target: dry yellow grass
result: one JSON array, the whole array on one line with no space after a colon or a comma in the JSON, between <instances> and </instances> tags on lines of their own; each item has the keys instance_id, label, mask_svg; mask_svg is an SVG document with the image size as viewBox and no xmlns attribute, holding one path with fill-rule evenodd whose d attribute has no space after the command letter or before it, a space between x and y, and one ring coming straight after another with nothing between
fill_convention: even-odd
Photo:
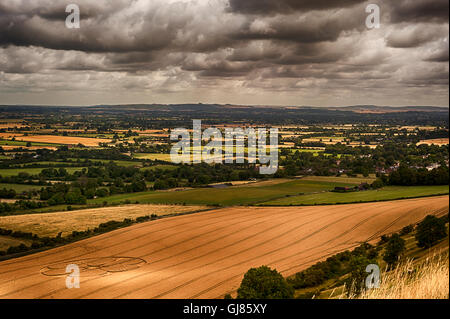
<instances>
[{"instance_id":1,"label":"dry yellow grass","mask_svg":"<svg viewBox=\"0 0 450 319\"><path fill-rule=\"evenodd\" d=\"M448 252L429 257L424 261L420 263L414 264L412 260L409 260L400 265L393 271L383 273L381 276L380 288L368 290L359 296L358 299L449 299L449 257Z\"/></svg>"},{"instance_id":2,"label":"dry yellow grass","mask_svg":"<svg viewBox=\"0 0 450 319\"><path fill-rule=\"evenodd\" d=\"M67 212L47 213L27 215L5 216L0 218L0 228L15 230L20 230L26 232L31 232L40 236L55 236L61 231L63 236L70 234L73 230L82 231L95 228L101 223L113 220L120 221L126 218L134 219L138 217L155 214L160 216L175 213L181 213L207 209L203 206L184 206L162 205L130 205L126 206L98 208Z\"/></svg>"},{"instance_id":3,"label":"dry yellow grass","mask_svg":"<svg viewBox=\"0 0 450 319\"><path fill-rule=\"evenodd\" d=\"M400 127L401 130L405 129L409 131L413 131L417 129L419 129L423 131L432 131L436 129L436 127L434 126L404 126Z\"/></svg>"},{"instance_id":4,"label":"dry yellow grass","mask_svg":"<svg viewBox=\"0 0 450 319\"><path fill-rule=\"evenodd\" d=\"M24 244L29 246L31 243L31 241L27 240L13 238L4 236L0 236L0 251L5 251L11 246L17 246L21 244Z\"/></svg>"},{"instance_id":5,"label":"dry yellow grass","mask_svg":"<svg viewBox=\"0 0 450 319\"><path fill-rule=\"evenodd\" d=\"M0 125L0 129L15 128L15 127L20 128L25 127L26 125L19 123L14 122L12 123L1 123Z\"/></svg>"},{"instance_id":6,"label":"dry yellow grass","mask_svg":"<svg viewBox=\"0 0 450 319\"><path fill-rule=\"evenodd\" d=\"M444 145L448 145L449 143L449 138L440 138L442 139L437 139L423 140L416 144L419 145L425 144L428 145L440 145L438 146Z\"/></svg>"},{"instance_id":7,"label":"dry yellow grass","mask_svg":"<svg viewBox=\"0 0 450 319\"><path fill-rule=\"evenodd\" d=\"M0 203L14 203L19 200L13 199L0 199Z\"/></svg>"},{"instance_id":8,"label":"dry yellow grass","mask_svg":"<svg viewBox=\"0 0 450 319\"><path fill-rule=\"evenodd\" d=\"M101 143L108 143L112 141L109 139L92 138L74 137L64 136L48 135L34 135L30 136L16 136L16 140L20 141L33 142L50 143L59 144L76 145L80 143L86 146L93 147L97 146Z\"/></svg>"},{"instance_id":9,"label":"dry yellow grass","mask_svg":"<svg viewBox=\"0 0 450 319\"><path fill-rule=\"evenodd\" d=\"M0 133L0 138L6 139L10 139L11 138L23 136L23 134L17 133L7 132L5 133Z\"/></svg>"}]
</instances>

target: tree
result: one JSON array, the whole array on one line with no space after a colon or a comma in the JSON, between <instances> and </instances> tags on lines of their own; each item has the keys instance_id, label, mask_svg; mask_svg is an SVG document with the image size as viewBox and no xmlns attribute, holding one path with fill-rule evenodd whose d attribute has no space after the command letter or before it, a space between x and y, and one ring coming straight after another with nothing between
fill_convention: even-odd
<instances>
[{"instance_id":1,"label":"tree","mask_svg":"<svg viewBox=\"0 0 450 319\"><path fill-rule=\"evenodd\" d=\"M415 239L416 237L418 247L425 248L430 248L440 240L446 237L447 233L445 223L445 221L436 217L432 215L428 215L422 222L418 224Z\"/></svg>"},{"instance_id":2,"label":"tree","mask_svg":"<svg viewBox=\"0 0 450 319\"><path fill-rule=\"evenodd\" d=\"M399 260L401 256L405 250L405 240L401 238L399 234L393 234L390 238L387 244L385 253L384 254L383 259L388 265L391 268L395 266Z\"/></svg>"},{"instance_id":3,"label":"tree","mask_svg":"<svg viewBox=\"0 0 450 319\"><path fill-rule=\"evenodd\" d=\"M350 274L349 278L346 281L346 287L347 295L355 294L356 296L360 295L364 288L365 280L369 274L366 272L366 268L368 265L374 263L370 261L370 260L363 256L356 256L351 259L349 264Z\"/></svg>"},{"instance_id":4,"label":"tree","mask_svg":"<svg viewBox=\"0 0 450 319\"><path fill-rule=\"evenodd\" d=\"M378 189L383 187L384 185L383 181L380 179L378 179L374 181L371 185L372 188L374 189Z\"/></svg>"},{"instance_id":5,"label":"tree","mask_svg":"<svg viewBox=\"0 0 450 319\"><path fill-rule=\"evenodd\" d=\"M162 180L158 180L160 179L156 180L153 186L153 189L156 190L166 189L169 188L169 187L166 181Z\"/></svg>"},{"instance_id":6,"label":"tree","mask_svg":"<svg viewBox=\"0 0 450 319\"><path fill-rule=\"evenodd\" d=\"M85 196L83 196L80 189L78 188L74 188L66 194L64 198L66 204L78 204L82 205L86 204L87 201Z\"/></svg>"},{"instance_id":7,"label":"tree","mask_svg":"<svg viewBox=\"0 0 450 319\"><path fill-rule=\"evenodd\" d=\"M237 299L286 299L293 298L294 294L294 289L290 286L279 272L266 266L262 266L258 268L252 268L245 274L238 291Z\"/></svg>"},{"instance_id":8,"label":"tree","mask_svg":"<svg viewBox=\"0 0 450 319\"><path fill-rule=\"evenodd\" d=\"M404 235L409 234L414 231L414 225L409 225L404 227L403 227L401 231L400 230L400 235Z\"/></svg>"},{"instance_id":9,"label":"tree","mask_svg":"<svg viewBox=\"0 0 450 319\"><path fill-rule=\"evenodd\" d=\"M54 205L58 205L66 203L65 202L64 194L62 193L58 193L54 195L48 200L48 204L52 206Z\"/></svg>"},{"instance_id":10,"label":"tree","mask_svg":"<svg viewBox=\"0 0 450 319\"><path fill-rule=\"evenodd\" d=\"M104 188L101 188L97 190L96 189L95 196L100 197L105 197L109 195L108 189Z\"/></svg>"}]
</instances>

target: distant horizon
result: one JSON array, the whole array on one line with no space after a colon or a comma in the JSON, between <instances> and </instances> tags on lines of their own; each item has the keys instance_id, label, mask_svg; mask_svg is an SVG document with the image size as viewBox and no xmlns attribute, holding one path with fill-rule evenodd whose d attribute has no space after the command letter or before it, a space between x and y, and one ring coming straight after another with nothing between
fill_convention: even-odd
<instances>
[{"instance_id":1,"label":"distant horizon","mask_svg":"<svg viewBox=\"0 0 450 319\"><path fill-rule=\"evenodd\" d=\"M287 105L281 104L277 105L273 104L272 105L254 104L226 103L205 103L201 102L167 103L161 103L154 102L150 103L106 103L79 105L47 104L0 104L0 107L17 106L46 107L85 107L108 106L129 106L138 105L145 106L156 105L154 106L161 105L171 106L176 105L207 105L232 106L265 107L273 108L282 107L312 108L338 108L361 107L393 108L409 108L407 107L416 108L426 107L435 108L450 108L449 104L445 106L441 105L384 105L364 104L342 105L315 106L313 105Z\"/></svg>"}]
</instances>

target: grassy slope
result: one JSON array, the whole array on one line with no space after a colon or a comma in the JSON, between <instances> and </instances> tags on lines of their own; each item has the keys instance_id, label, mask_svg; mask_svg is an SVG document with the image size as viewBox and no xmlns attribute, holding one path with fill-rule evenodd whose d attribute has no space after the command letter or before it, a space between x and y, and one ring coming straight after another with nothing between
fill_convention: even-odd
<instances>
[{"instance_id":1,"label":"grassy slope","mask_svg":"<svg viewBox=\"0 0 450 319\"><path fill-rule=\"evenodd\" d=\"M166 165L160 164L162 165L157 165L145 167L142 168L142 170L154 170L158 169L165 170L174 170L178 168L178 166L172 165Z\"/></svg>"},{"instance_id":2,"label":"grassy slope","mask_svg":"<svg viewBox=\"0 0 450 319\"><path fill-rule=\"evenodd\" d=\"M54 237L61 231L63 236L69 235L72 231L84 231L95 228L102 223L114 220L121 221L127 218L136 219L137 217L146 216L153 214L160 216L176 213L184 213L204 210L208 208L204 206L175 206L153 205L129 205L117 207L108 207L75 211L62 211L51 213L36 214L28 215L6 216L0 217L0 228L8 229L16 231L30 232L41 237L47 236Z\"/></svg>"},{"instance_id":3,"label":"grassy slope","mask_svg":"<svg viewBox=\"0 0 450 319\"><path fill-rule=\"evenodd\" d=\"M3 140L0 140L0 146L3 145L16 146L20 147L21 146L26 146L28 142L22 141ZM30 142L32 146L56 146L61 144L52 143L34 142Z\"/></svg>"},{"instance_id":4,"label":"grassy slope","mask_svg":"<svg viewBox=\"0 0 450 319\"><path fill-rule=\"evenodd\" d=\"M7 189L13 189L17 192L29 191L34 190L39 190L43 187L42 186L30 185L14 184L10 184L0 183L0 189L6 188Z\"/></svg>"},{"instance_id":5,"label":"grassy slope","mask_svg":"<svg viewBox=\"0 0 450 319\"><path fill-rule=\"evenodd\" d=\"M449 252L449 238L448 236L430 249L422 249L417 246L415 236L415 232L401 236L406 241L406 250L403 260L413 260L413 264L419 264L431 256L435 256L437 254ZM348 276L345 275L340 278L330 280L319 286L296 290L295 296L306 294L304 293L318 292L315 298L320 299L339 298L339 296L346 298L342 295L344 292L344 286L337 284ZM382 244L382 249L379 253L379 257L376 259L381 271L384 271L386 267L386 263L384 262L382 257L385 251L386 244ZM447 235L448 233L448 223L447 225Z\"/></svg>"},{"instance_id":6,"label":"grassy slope","mask_svg":"<svg viewBox=\"0 0 450 319\"><path fill-rule=\"evenodd\" d=\"M337 186L352 185L348 183L314 181L295 180L267 186L239 186L221 189L203 188L181 191L171 191L147 192L132 194L124 194L91 200L88 202L92 204L98 204L104 201L111 203L125 200L138 201L141 203L164 203L171 204L175 203L202 204L212 205L216 204L225 205L246 205L282 197L289 195L297 195L301 193L321 192L330 190Z\"/></svg>"},{"instance_id":7,"label":"grassy slope","mask_svg":"<svg viewBox=\"0 0 450 319\"><path fill-rule=\"evenodd\" d=\"M171 159L170 154L164 154L154 153L156 154L148 153L136 153L135 155L134 153L134 158L140 159L157 160L167 161L171 161Z\"/></svg>"},{"instance_id":8,"label":"grassy slope","mask_svg":"<svg viewBox=\"0 0 450 319\"><path fill-rule=\"evenodd\" d=\"M307 176L301 179L304 179L302 180L321 181L334 182L349 183L354 184L367 183L371 183L377 179L373 176L374 177L350 177L342 176L338 177L332 176Z\"/></svg>"},{"instance_id":9,"label":"grassy slope","mask_svg":"<svg viewBox=\"0 0 450 319\"><path fill-rule=\"evenodd\" d=\"M8 247L13 246L17 246L23 243L24 244L28 246L31 244L31 241L27 240L13 238L8 236L0 236L0 251L6 250Z\"/></svg>"},{"instance_id":10,"label":"grassy slope","mask_svg":"<svg viewBox=\"0 0 450 319\"><path fill-rule=\"evenodd\" d=\"M403 198L409 198L445 194L449 194L449 186L445 185L440 186L413 186L409 187L405 186L388 186L378 190L371 190L358 192L344 193L326 192L328 193L309 194L283 198L262 203L261 205L279 206L296 205L332 204L359 202L365 202L385 200L391 200Z\"/></svg>"},{"instance_id":11,"label":"grassy slope","mask_svg":"<svg viewBox=\"0 0 450 319\"><path fill-rule=\"evenodd\" d=\"M134 161L118 160L98 159L89 159L90 161L95 163L98 162L104 163L106 164L110 162L114 162L116 165L121 166L126 166L124 167L133 166L141 166L142 164L142 162L138 161ZM78 160L84 161L84 159L70 158L69 158L69 162L67 162L73 164L78 162L76 161Z\"/></svg>"}]
</instances>

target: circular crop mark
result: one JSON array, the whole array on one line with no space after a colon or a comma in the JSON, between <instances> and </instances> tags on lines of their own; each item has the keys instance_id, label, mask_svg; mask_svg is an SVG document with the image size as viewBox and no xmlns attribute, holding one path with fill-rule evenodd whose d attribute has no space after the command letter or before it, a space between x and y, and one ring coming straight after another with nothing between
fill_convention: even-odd
<instances>
[{"instance_id":1,"label":"circular crop mark","mask_svg":"<svg viewBox=\"0 0 450 319\"><path fill-rule=\"evenodd\" d=\"M39 271L46 276L66 276L70 274L66 272L67 265L74 264L78 266L80 270L80 274L85 277L90 276L98 276L105 275L109 273L126 272L140 267L146 263L144 259L132 257L126 257L112 256L110 257L98 257L74 260L67 260L54 263L44 267Z\"/></svg>"}]
</instances>

